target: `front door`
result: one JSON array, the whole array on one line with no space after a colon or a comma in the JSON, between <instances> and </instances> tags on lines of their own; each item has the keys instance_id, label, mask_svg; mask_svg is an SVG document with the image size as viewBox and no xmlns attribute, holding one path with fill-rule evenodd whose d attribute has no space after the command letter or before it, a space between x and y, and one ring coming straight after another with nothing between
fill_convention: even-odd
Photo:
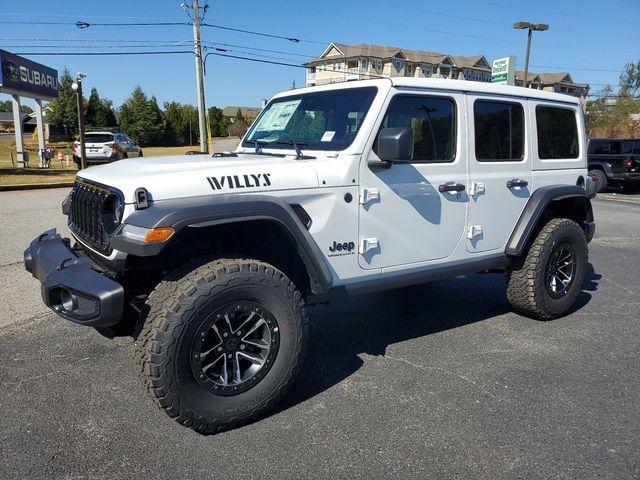
<instances>
[{"instance_id":1,"label":"front door","mask_svg":"<svg viewBox=\"0 0 640 480\"><path fill-rule=\"evenodd\" d=\"M504 249L515 225L530 196L532 180L530 150L529 146L530 140L526 100L478 95L467 95L469 126L468 148L469 154L469 205L467 233L467 250L473 253Z\"/></svg>"},{"instance_id":2,"label":"front door","mask_svg":"<svg viewBox=\"0 0 640 480\"><path fill-rule=\"evenodd\" d=\"M359 250L359 263L362 268L374 269L429 261L448 257L457 246L464 232L467 197L465 187L467 178L465 153L461 147L464 129L464 93L430 94L398 92L388 100L380 128L411 127L414 135L414 155L402 164L395 163L391 165L380 161L375 152L375 141L370 155L365 155L360 171Z\"/></svg>"}]
</instances>

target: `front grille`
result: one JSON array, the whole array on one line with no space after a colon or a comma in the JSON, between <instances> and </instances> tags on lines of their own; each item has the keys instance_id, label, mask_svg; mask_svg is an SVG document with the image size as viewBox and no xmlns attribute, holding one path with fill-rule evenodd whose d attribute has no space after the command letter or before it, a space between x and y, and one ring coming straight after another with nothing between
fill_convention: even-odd
<instances>
[{"instance_id":1,"label":"front grille","mask_svg":"<svg viewBox=\"0 0 640 480\"><path fill-rule=\"evenodd\" d=\"M83 182L75 182L72 193L70 213L68 221L69 228L83 241L98 251L105 252L109 249L110 235L105 229L104 220L105 203L116 194L106 188Z\"/></svg>"}]
</instances>

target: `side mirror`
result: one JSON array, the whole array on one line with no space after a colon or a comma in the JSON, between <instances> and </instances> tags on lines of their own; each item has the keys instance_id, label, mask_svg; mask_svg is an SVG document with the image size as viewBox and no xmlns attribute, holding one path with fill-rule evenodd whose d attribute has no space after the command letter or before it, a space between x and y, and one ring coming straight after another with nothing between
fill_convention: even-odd
<instances>
[{"instance_id":1,"label":"side mirror","mask_svg":"<svg viewBox=\"0 0 640 480\"><path fill-rule=\"evenodd\" d=\"M404 163L412 160L413 156L414 143L413 136L413 130L409 127L382 128L378 134L377 149L377 155L381 160L396 163Z\"/></svg>"}]
</instances>

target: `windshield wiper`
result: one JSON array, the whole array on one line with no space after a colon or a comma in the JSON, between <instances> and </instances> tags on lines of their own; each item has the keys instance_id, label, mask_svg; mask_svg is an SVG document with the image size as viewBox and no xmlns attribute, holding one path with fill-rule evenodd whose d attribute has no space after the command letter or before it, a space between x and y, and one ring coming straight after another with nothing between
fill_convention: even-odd
<instances>
[{"instance_id":1,"label":"windshield wiper","mask_svg":"<svg viewBox=\"0 0 640 480\"><path fill-rule=\"evenodd\" d=\"M307 144L308 143L300 142L296 142L296 141L292 139L287 139L289 140L279 140L274 143L278 144L282 144L289 145L293 146L296 153L296 159L314 158L316 157L304 156L302 153L300 146L306 146Z\"/></svg>"},{"instance_id":2,"label":"windshield wiper","mask_svg":"<svg viewBox=\"0 0 640 480\"><path fill-rule=\"evenodd\" d=\"M257 140L246 140L249 142L253 142L254 144L255 152L253 153L258 154L262 154L262 151L261 146L267 144L267 142L261 140L255 139Z\"/></svg>"}]
</instances>

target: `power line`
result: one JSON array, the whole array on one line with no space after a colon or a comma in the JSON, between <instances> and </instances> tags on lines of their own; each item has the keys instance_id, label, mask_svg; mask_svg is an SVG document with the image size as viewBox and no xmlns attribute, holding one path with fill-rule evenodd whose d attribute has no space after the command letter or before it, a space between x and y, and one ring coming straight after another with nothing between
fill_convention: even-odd
<instances>
[{"instance_id":1,"label":"power line","mask_svg":"<svg viewBox=\"0 0 640 480\"><path fill-rule=\"evenodd\" d=\"M219 29L253 35L272 38L281 39L289 41L295 43L300 43L301 39L294 37L290 37L279 35L253 31L245 29L223 26L219 25L206 23L202 23L201 26Z\"/></svg>"},{"instance_id":2,"label":"power line","mask_svg":"<svg viewBox=\"0 0 640 480\"><path fill-rule=\"evenodd\" d=\"M90 42L101 43L105 42L107 43L130 42L153 43L153 42L162 43L172 42L179 43L193 43L192 39L184 40L169 40L147 39L71 39L66 39L58 38L54 39L40 38L11 38L5 37L0 39L0 41L21 41L56 42Z\"/></svg>"},{"instance_id":3,"label":"power line","mask_svg":"<svg viewBox=\"0 0 640 480\"><path fill-rule=\"evenodd\" d=\"M265 55L261 53L255 53L247 51L230 49L221 48L217 47L212 47L216 51L225 53L230 52L245 55L251 55L252 57L256 57L270 59L278 60L286 62L294 61L288 58L284 58L273 56ZM211 49L206 47L202 47L209 53Z\"/></svg>"},{"instance_id":4,"label":"power line","mask_svg":"<svg viewBox=\"0 0 640 480\"><path fill-rule=\"evenodd\" d=\"M224 47L229 47L242 48L250 50L260 51L270 53L275 53L293 56L297 56L307 58L311 58L315 56L315 54L305 54L268 49L246 46L247 45L232 44L216 42L208 41L203 41L203 43L213 46L218 45Z\"/></svg>"},{"instance_id":5,"label":"power line","mask_svg":"<svg viewBox=\"0 0 640 480\"><path fill-rule=\"evenodd\" d=\"M146 51L147 52L17 52L16 55L29 55L52 56L106 56L129 55L158 55L181 54L193 54L193 51L154 51L150 52Z\"/></svg>"},{"instance_id":6,"label":"power line","mask_svg":"<svg viewBox=\"0 0 640 480\"><path fill-rule=\"evenodd\" d=\"M89 49L112 48L158 48L165 47L169 48L182 46L182 44L177 43L169 44L151 44L153 45L136 44L126 45L128 44L108 45L73 45L73 48L85 49ZM59 45L11 45L11 48L59 48Z\"/></svg>"}]
</instances>

